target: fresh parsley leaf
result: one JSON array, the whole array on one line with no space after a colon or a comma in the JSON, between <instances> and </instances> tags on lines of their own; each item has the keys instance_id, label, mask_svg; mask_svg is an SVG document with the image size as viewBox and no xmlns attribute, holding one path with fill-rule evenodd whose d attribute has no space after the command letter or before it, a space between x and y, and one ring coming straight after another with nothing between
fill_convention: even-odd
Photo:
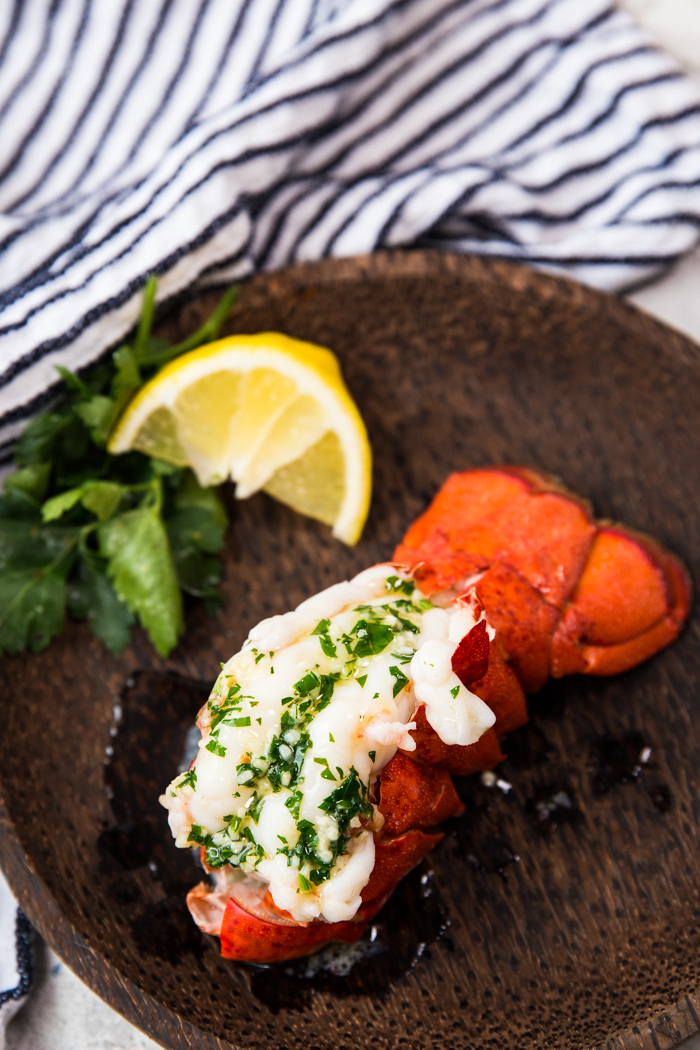
<instances>
[{"instance_id":1,"label":"fresh parsley leaf","mask_svg":"<svg viewBox=\"0 0 700 1050\"><path fill-rule=\"evenodd\" d=\"M106 573L107 563L94 552L82 550L76 571L68 582L66 594L68 608L74 619L86 619L92 631L112 652L119 654L129 642L130 629L134 622L134 617L125 603L118 598Z\"/></svg>"},{"instance_id":2,"label":"fresh parsley leaf","mask_svg":"<svg viewBox=\"0 0 700 1050\"><path fill-rule=\"evenodd\" d=\"M116 652L124 646L136 613L163 655L175 645L182 621L182 590L201 599L209 611L216 611L222 601L217 588L222 569L215 553L221 549L227 517L217 492L199 487L193 472L135 451L114 457L106 449L110 431L134 394L162 363L216 336L234 300L237 289L228 292L207 322L185 342L173 346L151 335L156 289L155 278L148 278L141 319L133 341L79 375L60 367L58 371L65 384L62 400L51 411L32 419L16 443L14 456L17 469L6 478L0 500L0 652L41 647L60 629L66 605L74 617L86 619L94 633ZM68 543L70 553L56 561Z\"/></svg>"},{"instance_id":3,"label":"fresh parsley leaf","mask_svg":"<svg viewBox=\"0 0 700 1050\"><path fill-rule=\"evenodd\" d=\"M8 492L15 488L25 493L37 501L41 501L44 497L48 488L51 467L49 463L35 463L15 471L6 477L4 488Z\"/></svg>"},{"instance_id":4,"label":"fresh parsley leaf","mask_svg":"<svg viewBox=\"0 0 700 1050\"><path fill-rule=\"evenodd\" d=\"M16 653L28 647L37 652L45 648L63 628L65 601L65 572L23 569L2 573L0 581L0 652Z\"/></svg>"},{"instance_id":5,"label":"fresh parsley leaf","mask_svg":"<svg viewBox=\"0 0 700 1050\"><path fill-rule=\"evenodd\" d=\"M77 529L42 526L35 503L33 516L20 517L0 519L0 652L15 653L29 646L34 651L42 650L63 627L65 604L65 580L75 560L78 540ZM21 501L31 499L25 493L16 492Z\"/></svg>"},{"instance_id":6,"label":"fresh parsley leaf","mask_svg":"<svg viewBox=\"0 0 700 1050\"><path fill-rule=\"evenodd\" d=\"M454 687L449 691L454 700L455 699L459 693L460 689L460 685L458 685Z\"/></svg>"},{"instance_id":7,"label":"fresh parsley leaf","mask_svg":"<svg viewBox=\"0 0 700 1050\"><path fill-rule=\"evenodd\" d=\"M182 599L165 529L156 504L126 512L100 526L98 530L100 552L108 561L107 572L118 596L138 618L147 631L156 650L165 657L174 647L183 628Z\"/></svg>"}]
</instances>

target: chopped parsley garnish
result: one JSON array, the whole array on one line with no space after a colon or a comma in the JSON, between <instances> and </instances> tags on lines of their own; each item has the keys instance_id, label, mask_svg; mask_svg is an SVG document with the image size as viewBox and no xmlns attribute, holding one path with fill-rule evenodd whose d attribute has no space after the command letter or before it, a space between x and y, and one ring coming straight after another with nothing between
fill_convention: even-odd
<instances>
[{"instance_id":1,"label":"chopped parsley garnish","mask_svg":"<svg viewBox=\"0 0 700 1050\"><path fill-rule=\"evenodd\" d=\"M387 578L386 583L386 590L390 593L403 593L410 597L414 592L416 585L412 580L405 580L395 575Z\"/></svg>"},{"instance_id":2,"label":"chopped parsley garnish","mask_svg":"<svg viewBox=\"0 0 700 1050\"><path fill-rule=\"evenodd\" d=\"M390 666L389 669L390 674L396 679L393 686L393 697L395 698L409 682L408 677L396 666Z\"/></svg>"},{"instance_id":3,"label":"chopped parsley garnish","mask_svg":"<svg viewBox=\"0 0 700 1050\"><path fill-rule=\"evenodd\" d=\"M255 663L256 665L263 659L265 654L261 653L259 653L255 658Z\"/></svg>"},{"instance_id":4,"label":"chopped parsley garnish","mask_svg":"<svg viewBox=\"0 0 700 1050\"><path fill-rule=\"evenodd\" d=\"M196 769L192 768L185 773L182 780L175 787L181 788L185 786L190 786L193 790L196 789L197 775Z\"/></svg>"},{"instance_id":5,"label":"chopped parsley garnish","mask_svg":"<svg viewBox=\"0 0 700 1050\"><path fill-rule=\"evenodd\" d=\"M227 750L223 745L219 744L216 739L212 738L206 745L206 749L215 755L221 757L225 757Z\"/></svg>"},{"instance_id":6,"label":"chopped parsley garnish","mask_svg":"<svg viewBox=\"0 0 700 1050\"><path fill-rule=\"evenodd\" d=\"M351 820L357 816L371 819L373 812L372 806L368 798L368 789L353 766L348 774L338 787L319 804L318 808L334 818L342 834L348 830Z\"/></svg>"},{"instance_id":7,"label":"chopped parsley garnish","mask_svg":"<svg viewBox=\"0 0 700 1050\"><path fill-rule=\"evenodd\" d=\"M331 658L335 658L337 654L336 646L330 636L330 620L326 619L322 619L317 625L315 629L311 632L312 636L318 636L323 653Z\"/></svg>"},{"instance_id":8,"label":"chopped parsley garnish","mask_svg":"<svg viewBox=\"0 0 700 1050\"><path fill-rule=\"evenodd\" d=\"M368 789L353 766L347 773L338 765L332 768L327 758L312 755L314 764L321 767L319 776L334 785L319 806L337 829L337 837L321 832L311 820L299 818L304 797L302 769L311 745L311 721L332 702L336 683L355 677L362 689L368 681L368 672L356 676L359 661L377 656L394 644L391 655L396 662L389 667L394 698L411 682L401 667L412 660L415 651L413 639L405 637L420 633L419 618L430 604L413 598L416 588L414 582L394 576L387 579L387 603L356 606L358 618L349 632L340 634L329 618L320 619L310 634L318 638L324 655L335 660L345 650L340 671L326 674L319 663L313 664L292 687L292 695L281 698L282 713L278 732L270 740L265 754L252 759L248 753L236 768L238 784L245 786L249 797L241 816L228 816L224 830L210 836L195 825L189 841L204 846L208 863L214 868L226 863L251 871L266 852L256 840L254 830L268 794L286 790L285 805L296 823L296 841L278 834L278 850L296 870L301 892L308 892L329 878L336 859L346 852L352 833L374 814ZM251 726L251 716L244 714L244 701L251 700L251 709L259 703L243 695L240 685L233 683L223 701L210 705L212 738L206 745L218 755L223 750L217 739L218 725ZM371 762L376 763L377 750L367 752ZM266 654L253 650L257 662ZM332 732L328 732L329 743L336 743Z\"/></svg>"},{"instance_id":9,"label":"chopped parsley garnish","mask_svg":"<svg viewBox=\"0 0 700 1050\"><path fill-rule=\"evenodd\" d=\"M376 621L361 619L355 625L352 630L352 634L357 638L353 651L355 656L361 658L379 654L393 641L394 632L390 626Z\"/></svg>"},{"instance_id":10,"label":"chopped parsley garnish","mask_svg":"<svg viewBox=\"0 0 700 1050\"><path fill-rule=\"evenodd\" d=\"M286 809L287 807L296 821L299 818L300 806L303 796L301 790L296 790L286 799L285 803Z\"/></svg>"},{"instance_id":11,"label":"chopped parsley garnish","mask_svg":"<svg viewBox=\"0 0 700 1050\"><path fill-rule=\"evenodd\" d=\"M454 687L449 691L454 700L455 699L459 693L460 689L460 685L458 685Z\"/></svg>"}]
</instances>

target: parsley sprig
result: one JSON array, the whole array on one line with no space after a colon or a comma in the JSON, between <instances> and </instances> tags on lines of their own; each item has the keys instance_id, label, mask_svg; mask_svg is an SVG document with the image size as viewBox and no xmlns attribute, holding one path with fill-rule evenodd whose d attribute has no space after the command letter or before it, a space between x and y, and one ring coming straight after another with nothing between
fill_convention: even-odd
<instances>
[{"instance_id":1,"label":"parsley sprig","mask_svg":"<svg viewBox=\"0 0 700 1050\"><path fill-rule=\"evenodd\" d=\"M62 630L66 612L87 622L94 634L116 653L127 644L131 627L138 619L162 657L173 649L183 629L183 592L201 599L210 613L216 612L222 601L217 587L222 567L216 555L223 545L227 516L217 492L200 487L193 473L135 451L115 457L105 450L110 431L133 396L167 361L216 337L238 293L231 288L203 326L184 342L173 345L151 335L157 281L148 279L141 317L135 336L82 377L59 367L67 392L56 406L30 421L15 447L16 470L7 476L0 499L0 653L16 653L24 649L41 650Z\"/></svg>"}]
</instances>

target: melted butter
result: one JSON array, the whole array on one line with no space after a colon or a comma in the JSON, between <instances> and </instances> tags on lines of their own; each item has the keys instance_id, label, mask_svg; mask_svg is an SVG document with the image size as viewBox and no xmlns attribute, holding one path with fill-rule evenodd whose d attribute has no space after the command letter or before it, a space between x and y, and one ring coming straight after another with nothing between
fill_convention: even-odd
<instances>
[{"instance_id":1,"label":"melted butter","mask_svg":"<svg viewBox=\"0 0 700 1050\"><path fill-rule=\"evenodd\" d=\"M380 565L308 599L292 612L264 621L252 630L242 650L226 663L197 722L203 736L193 770L176 778L162 797L178 847L204 845L210 866L231 865L268 882L275 903L300 921L352 919L374 864L373 833L383 821L370 800L370 785L400 747L409 751L416 747L410 735L417 705L424 704L428 721L446 744L473 744L496 720L489 708L459 682L450 665L455 646L476 622L470 605L457 601L447 608L432 607L414 583L392 565Z\"/></svg>"}]
</instances>

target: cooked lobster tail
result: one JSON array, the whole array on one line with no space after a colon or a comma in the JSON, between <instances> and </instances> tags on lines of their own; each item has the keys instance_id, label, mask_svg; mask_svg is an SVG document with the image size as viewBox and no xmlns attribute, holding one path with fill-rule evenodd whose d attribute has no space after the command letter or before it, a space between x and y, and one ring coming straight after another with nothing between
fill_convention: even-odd
<instances>
[{"instance_id":1,"label":"cooked lobster tail","mask_svg":"<svg viewBox=\"0 0 700 1050\"><path fill-rule=\"evenodd\" d=\"M269 895L241 898L242 889L228 887L217 895L203 885L192 890L187 901L201 929L220 933L224 957L266 962L304 955L330 940L355 941L398 883L443 837L431 829L464 811L450 776L489 770L504 759L499 740L528 720L525 694L539 690L549 678L580 672L602 676L626 671L668 645L678 636L690 608L692 585L681 561L654 541L623 526L595 520L588 504L562 487L554 478L531 469L507 466L452 474L425 513L413 524L395 553L395 562L413 573L422 591L438 604L467 602L477 609L476 624L454 649L452 671L495 715L495 724L469 746L448 745L435 733L421 705L413 715L415 751L398 751L381 772L374 796L385 824L375 835L375 863L355 918L348 922L300 924L276 908Z\"/></svg>"}]
</instances>

